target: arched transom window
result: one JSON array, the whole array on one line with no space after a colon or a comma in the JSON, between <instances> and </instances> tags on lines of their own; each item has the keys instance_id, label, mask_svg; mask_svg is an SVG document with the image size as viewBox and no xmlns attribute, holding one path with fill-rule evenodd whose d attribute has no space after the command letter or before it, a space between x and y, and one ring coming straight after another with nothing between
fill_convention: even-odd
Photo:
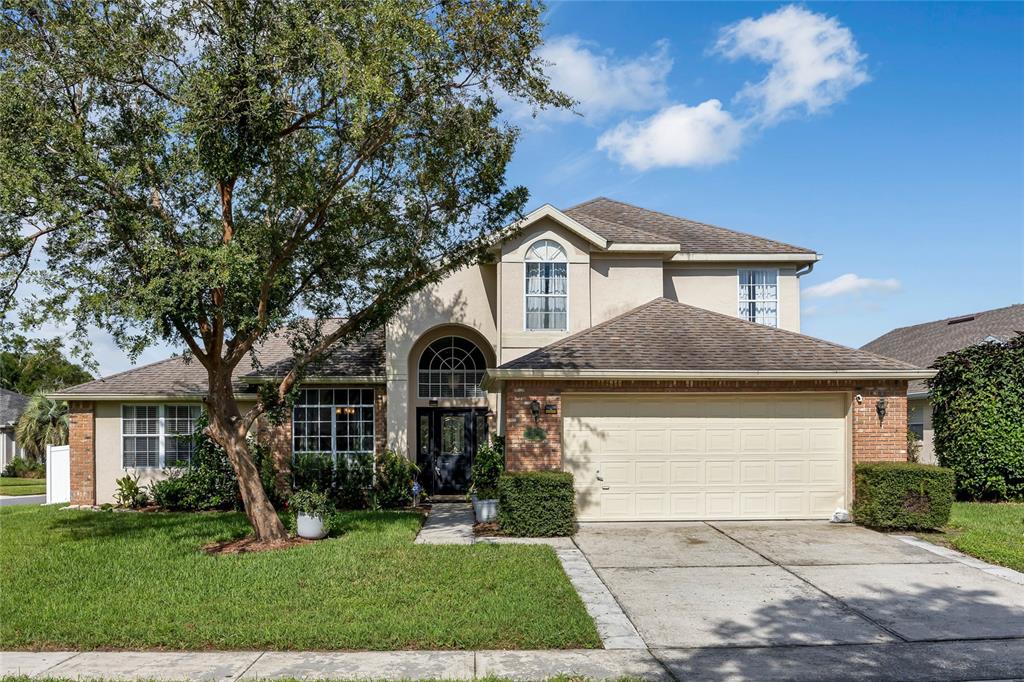
<instances>
[{"instance_id":1,"label":"arched transom window","mask_svg":"<svg viewBox=\"0 0 1024 682\"><path fill-rule=\"evenodd\" d=\"M567 275L567 258L565 250L556 241L544 239L532 244L526 254L525 275L525 329L532 330L567 331L567 300L568 296Z\"/></svg>"},{"instance_id":2,"label":"arched transom window","mask_svg":"<svg viewBox=\"0 0 1024 682\"><path fill-rule=\"evenodd\" d=\"M480 385L486 365L483 353L474 343L462 337L448 336L437 340L430 344L421 355L418 368L418 397L423 398L473 398L486 396Z\"/></svg>"}]
</instances>

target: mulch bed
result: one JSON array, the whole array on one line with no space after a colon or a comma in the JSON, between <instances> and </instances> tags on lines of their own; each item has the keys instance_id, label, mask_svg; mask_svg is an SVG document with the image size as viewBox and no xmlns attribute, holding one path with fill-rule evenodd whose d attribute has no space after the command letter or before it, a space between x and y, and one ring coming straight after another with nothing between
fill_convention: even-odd
<instances>
[{"instance_id":1,"label":"mulch bed","mask_svg":"<svg viewBox=\"0 0 1024 682\"><path fill-rule=\"evenodd\" d=\"M486 522L484 523L475 523L473 527L473 531L476 536L485 537L498 537L506 535L496 522Z\"/></svg>"},{"instance_id":2,"label":"mulch bed","mask_svg":"<svg viewBox=\"0 0 1024 682\"><path fill-rule=\"evenodd\" d=\"M239 539L210 543L202 547L205 553L212 555L230 555L280 550L293 548L314 542L315 541L295 536L280 541L264 542L257 541L255 537L250 535Z\"/></svg>"}]
</instances>

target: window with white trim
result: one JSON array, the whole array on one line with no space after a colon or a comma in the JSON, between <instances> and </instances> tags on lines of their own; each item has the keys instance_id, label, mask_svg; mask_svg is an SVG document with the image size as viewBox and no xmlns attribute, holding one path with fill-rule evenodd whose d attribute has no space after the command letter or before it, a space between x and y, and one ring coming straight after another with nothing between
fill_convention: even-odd
<instances>
[{"instance_id":1,"label":"window with white trim","mask_svg":"<svg viewBox=\"0 0 1024 682\"><path fill-rule=\"evenodd\" d=\"M778 327L778 271L773 269L756 270L752 269L740 269L738 273L739 288L738 293L738 316L745 320L774 327Z\"/></svg>"},{"instance_id":2,"label":"window with white trim","mask_svg":"<svg viewBox=\"0 0 1024 682\"><path fill-rule=\"evenodd\" d=\"M133 405L122 405L122 467L126 469L133 468L158 468L186 465L190 462L193 446L192 436L202 408L197 405Z\"/></svg>"},{"instance_id":3,"label":"window with white trim","mask_svg":"<svg viewBox=\"0 0 1024 682\"><path fill-rule=\"evenodd\" d=\"M528 250L525 259L525 329L531 331L567 331L567 300L568 296L567 277L567 258L565 250L555 241L548 239L536 241Z\"/></svg>"},{"instance_id":4,"label":"window with white trim","mask_svg":"<svg viewBox=\"0 0 1024 682\"><path fill-rule=\"evenodd\" d=\"M314 388L302 390L294 406L292 427L293 453L317 453L331 456L336 461L340 455L350 459L373 456L374 450L375 429L374 416L374 390L370 388Z\"/></svg>"}]
</instances>

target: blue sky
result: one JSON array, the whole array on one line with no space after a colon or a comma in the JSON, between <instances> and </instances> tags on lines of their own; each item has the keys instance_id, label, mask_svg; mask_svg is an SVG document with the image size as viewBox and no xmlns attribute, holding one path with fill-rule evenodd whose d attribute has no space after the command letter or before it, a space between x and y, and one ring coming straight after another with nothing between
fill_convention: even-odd
<instances>
[{"instance_id":1,"label":"blue sky","mask_svg":"<svg viewBox=\"0 0 1024 682\"><path fill-rule=\"evenodd\" d=\"M549 5L546 50L555 83L579 99L582 116L522 116L511 106L510 115L524 130L508 179L531 189L531 208L547 202L563 208L599 195L816 249L825 258L803 282L803 332L856 347L895 327L1022 302L1024 290L1024 4L837 3L792 5L772 3L611 3L565 2ZM95 351L102 375L131 366L105 335L96 334ZM164 346L145 351L138 362L157 361L170 353Z\"/></svg>"},{"instance_id":2,"label":"blue sky","mask_svg":"<svg viewBox=\"0 0 1024 682\"><path fill-rule=\"evenodd\" d=\"M803 282L803 332L857 347L892 328L1024 301L1024 4L840 3L791 5L772 3L615 3L563 2L548 7L547 49L562 59L553 68L554 81L579 99L584 116L528 118L509 178L531 189L531 206L549 202L562 208L599 195L816 249L824 258ZM626 121L627 138L645 134L645 123L665 112L687 112L713 98L741 126L740 143L733 134L705 134L671 118L649 139L648 151L623 158L599 141ZM816 53L799 43L824 32L837 52ZM828 296L809 297L808 288L853 274L818 292ZM846 66L829 72L828 63L838 55ZM791 106L777 113L779 97ZM677 150L666 160L658 149Z\"/></svg>"}]
</instances>

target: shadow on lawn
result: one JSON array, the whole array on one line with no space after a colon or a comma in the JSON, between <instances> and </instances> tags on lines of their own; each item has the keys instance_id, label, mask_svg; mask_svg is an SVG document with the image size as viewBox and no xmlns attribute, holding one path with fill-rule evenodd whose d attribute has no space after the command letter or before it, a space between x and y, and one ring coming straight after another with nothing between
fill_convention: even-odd
<instances>
[{"instance_id":1,"label":"shadow on lawn","mask_svg":"<svg viewBox=\"0 0 1024 682\"><path fill-rule=\"evenodd\" d=\"M239 539L249 534L251 530L243 512L158 512L68 511L62 512L50 521L50 529L74 541L127 538L143 542L148 538L194 541L201 545L211 542ZM423 515L414 511L341 511L332 518L331 537L337 537L353 533L393 535L405 531L411 544ZM282 519L287 526L290 520L288 512L281 512Z\"/></svg>"},{"instance_id":2,"label":"shadow on lawn","mask_svg":"<svg viewBox=\"0 0 1024 682\"><path fill-rule=\"evenodd\" d=\"M195 540L200 541L225 540L244 536L250 530L244 514L237 512L169 512L66 511L58 514L50 523L50 529L76 541L103 539L130 538L143 542L149 537L160 537L175 540Z\"/></svg>"},{"instance_id":3,"label":"shadow on lawn","mask_svg":"<svg viewBox=\"0 0 1024 682\"><path fill-rule=\"evenodd\" d=\"M844 599L847 606L837 613L834 601L817 598L796 598L762 607L743 622L725 620L714 627L715 634L731 644L726 647L661 650L657 655L682 679L792 679L949 680L991 678L1016 678L1024 668L1024 602L1006 603L1006 596L987 589L949 589L910 584L899 590L880 589L869 597ZM889 641L861 644L821 645L840 621L847 621L852 628L844 639L869 639L873 634L886 635L886 631L857 614L863 614L890 629Z\"/></svg>"}]
</instances>

